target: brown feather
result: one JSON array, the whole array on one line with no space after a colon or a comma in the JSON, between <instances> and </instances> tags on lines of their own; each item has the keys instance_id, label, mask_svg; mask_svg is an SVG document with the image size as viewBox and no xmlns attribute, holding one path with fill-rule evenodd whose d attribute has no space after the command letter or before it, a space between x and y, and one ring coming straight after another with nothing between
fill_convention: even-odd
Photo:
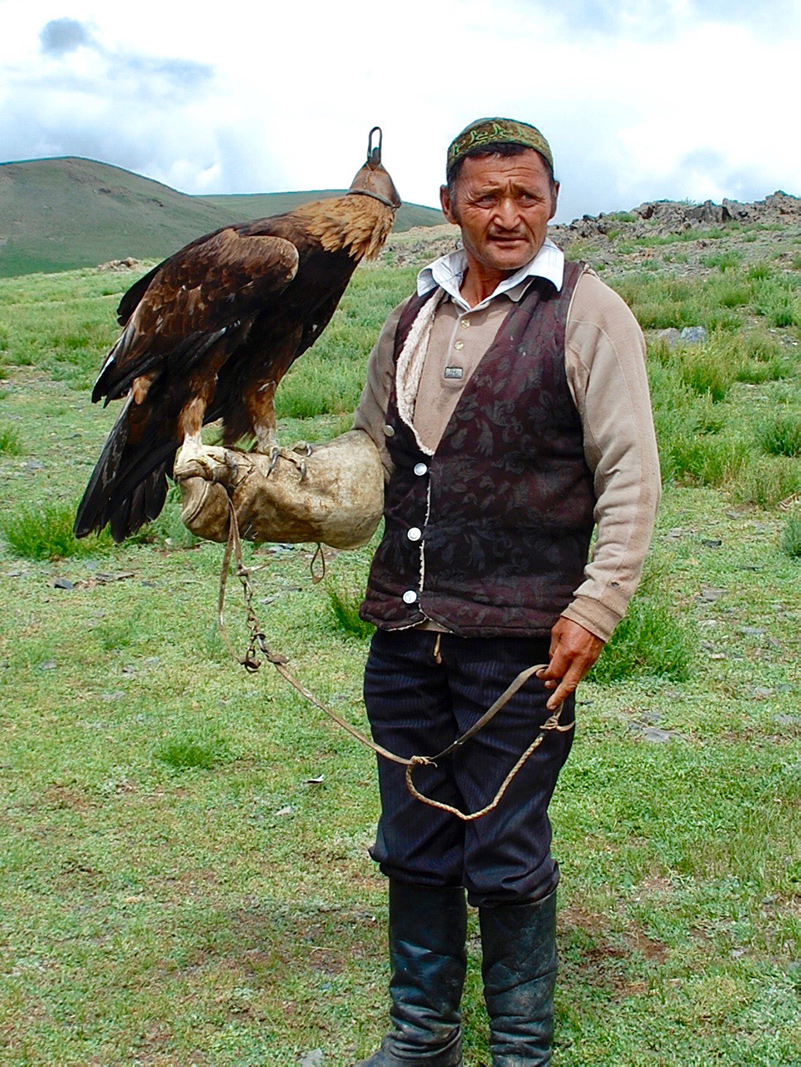
<instances>
[{"instance_id":1,"label":"brown feather","mask_svg":"<svg viewBox=\"0 0 801 1067\"><path fill-rule=\"evenodd\" d=\"M190 243L133 286L120 302L119 315L125 329L105 361L91 398L133 396L107 442L80 506L74 527L79 537L110 522L115 539L128 536L162 504L174 456L185 435L198 435L202 423L222 418L224 442L231 444L254 433L261 443L274 440L275 418L273 399L276 387L296 358L312 345L330 320L359 261L376 257L392 227L395 208L370 195L348 195L301 206L292 213L224 228Z\"/></svg>"}]
</instances>

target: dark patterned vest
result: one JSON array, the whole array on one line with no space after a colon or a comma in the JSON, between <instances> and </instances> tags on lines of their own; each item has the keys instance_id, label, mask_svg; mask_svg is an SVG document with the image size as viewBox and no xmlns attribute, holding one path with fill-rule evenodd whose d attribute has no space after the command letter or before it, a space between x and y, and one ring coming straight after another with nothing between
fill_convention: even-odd
<instances>
[{"instance_id":1,"label":"dark patterned vest","mask_svg":"<svg viewBox=\"0 0 801 1067\"><path fill-rule=\"evenodd\" d=\"M384 629L408 628L430 619L461 636L546 635L582 581L593 527L594 496L592 475L584 459L582 425L567 384L564 354L567 311L582 266L566 262L563 286L558 294L549 281L536 278L520 302L514 304L464 390L433 457L421 450L411 427L399 416L395 384L387 408L388 449L395 468L385 492L385 533L373 561L361 616ZM395 341L395 361L421 308L434 294L411 298L400 319Z\"/></svg>"}]
</instances>

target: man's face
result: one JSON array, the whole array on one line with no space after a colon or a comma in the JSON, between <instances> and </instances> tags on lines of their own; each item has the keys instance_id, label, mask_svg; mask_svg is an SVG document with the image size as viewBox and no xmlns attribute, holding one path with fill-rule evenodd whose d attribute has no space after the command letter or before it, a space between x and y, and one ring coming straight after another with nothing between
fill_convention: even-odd
<instances>
[{"instance_id":1,"label":"man's face","mask_svg":"<svg viewBox=\"0 0 801 1067\"><path fill-rule=\"evenodd\" d=\"M469 266L472 259L489 271L509 275L531 260L541 248L546 236L548 221L555 215L558 183L552 191L546 164L535 150L528 150L521 154L508 157L494 156L465 159L459 174L453 202L445 186L440 190L443 211L449 221L460 226Z\"/></svg>"}]
</instances>

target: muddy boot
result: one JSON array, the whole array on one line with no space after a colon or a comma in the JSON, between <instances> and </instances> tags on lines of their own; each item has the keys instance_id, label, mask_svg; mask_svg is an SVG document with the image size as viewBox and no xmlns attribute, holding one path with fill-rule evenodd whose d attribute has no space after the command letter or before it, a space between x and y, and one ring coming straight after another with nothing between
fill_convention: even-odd
<instances>
[{"instance_id":1,"label":"muddy boot","mask_svg":"<svg viewBox=\"0 0 801 1067\"><path fill-rule=\"evenodd\" d=\"M392 974L390 984L392 1031L384 1038L380 1049L356 1067L404 1067L411 1064L421 1067L462 1067L460 1016L459 1008L466 970L466 904L462 888L431 889L392 880L389 891L389 945Z\"/></svg>"},{"instance_id":2,"label":"muddy boot","mask_svg":"<svg viewBox=\"0 0 801 1067\"><path fill-rule=\"evenodd\" d=\"M483 957L482 968L485 998L490 1019L490 1045L493 1067L531 1067L550 1064L553 1033L554 993L557 968L556 935L556 892L537 902L480 908L480 919Z\"/></svg>"}]
</instances>

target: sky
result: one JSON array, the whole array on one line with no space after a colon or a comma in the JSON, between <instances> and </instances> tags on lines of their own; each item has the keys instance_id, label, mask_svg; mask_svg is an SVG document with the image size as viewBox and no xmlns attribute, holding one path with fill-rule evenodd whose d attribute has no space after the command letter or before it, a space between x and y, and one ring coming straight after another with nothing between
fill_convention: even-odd
<instances>
[{"instance_id":1,"label":"sky","mask_svg":"<svg viewBox=\"0 0 801 1067\"><path fill-rule=\"evenodd\" d=\"M81 156L121 166L191 194L262 192L346 187L364 160L370 126L383 126L384 162L404 200L437 205L447 144L467 124L480 116L501 115L523 119L539 127L551 143L561 190L557 221L630 208L653 199L760 199L779 188L801 195L801 139L798 135L801 0L426 0L293 0L188 5L170 0L140 0L134 5L98 0L0 0L0 162L54 156Z\"/></svg>"}]
</instances>

